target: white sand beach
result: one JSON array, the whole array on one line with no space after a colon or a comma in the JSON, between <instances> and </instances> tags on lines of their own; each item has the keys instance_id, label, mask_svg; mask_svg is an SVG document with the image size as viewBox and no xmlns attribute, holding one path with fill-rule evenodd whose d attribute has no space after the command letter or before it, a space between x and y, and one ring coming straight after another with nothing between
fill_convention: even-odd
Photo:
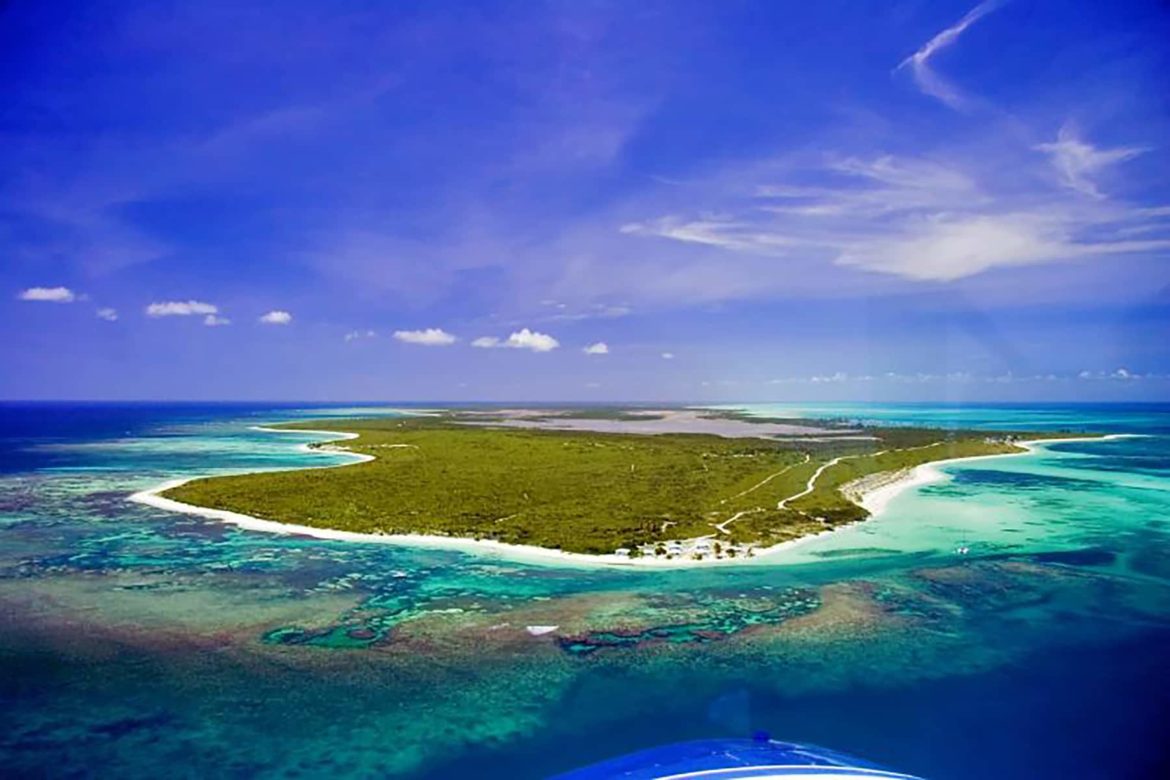
<instances>
[{"instance_id":1,"label":"white sand beach","mask_svg":"<svg viewBox=\"0 0 1170 780\"><path fill-rule=\"evenodd\" d=\"M283 535L295 535L324 540L383 544L452 550L523 563L558 564L577 567L678 568L724 564L750 564L751 559L711 559L697 560L679 557L670 559L649 557L633 558L611 554L590 555L534 546L509 544L496 541L422 534L372 534L314 527L262 519L239 513L187 504L159 495L192 480L180 478L129 496L129 500L164 510L214 519L247 530ZM775 548L757 551L758 555Z\"/></svg>"},{"instance_id":2,"label":"white sand beach","mask_svg":"<svg viewBox=\"0 0 1170 780\"><path fill-rule=\"evenodd\" d=\"M948 476L940 467L954 463L1016 456L1033 453L1047 445L1064 442L1095 441L1123 438L1130 434L1113 434L1099 437L1069 437L1020 441L1016 443L1025 448L1023 452L973 456L934 461L897 472L872 475L856 482L852 491L848 491L849 485L842 488L847 497L867 510L873 519L879 516L896 496L908 489L945 480Z\"/></svg>"}]
</instances>

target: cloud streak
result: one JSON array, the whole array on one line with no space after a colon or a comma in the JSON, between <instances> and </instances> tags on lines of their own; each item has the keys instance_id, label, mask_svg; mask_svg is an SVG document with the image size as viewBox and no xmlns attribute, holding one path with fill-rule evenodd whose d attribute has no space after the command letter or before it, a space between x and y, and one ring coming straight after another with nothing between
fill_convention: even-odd
<instances>
[{"instance_id":1,"label":"cloud streak","mask_svg":"<svg viewBox=\"0 0 1170 780\"><path fill-rule=\"evenodd\" d=\"M931 59L941 51L953 45L964 31L980 19L998 8L1002 3L998 0L986 0L975 7L956 23L936 35L912 55L901 62L897 69L909 68L917 85L922 92L935 98L952 108L961 110L967 107L968 100L959 89L937 73L931 66Z\"/></svg>"},{"instance_id":2,"label":"cloud streak","mask_svg":"<svg viewBox=\"0 0 1170 780\"><path fill-rule=\"evenodd\" d=\"M147 316L153 318L176 316L216 315L219 309L216 305L194 300L178 301L155 302L148 305L145 310Z\"/></svg>"}]
</instances>

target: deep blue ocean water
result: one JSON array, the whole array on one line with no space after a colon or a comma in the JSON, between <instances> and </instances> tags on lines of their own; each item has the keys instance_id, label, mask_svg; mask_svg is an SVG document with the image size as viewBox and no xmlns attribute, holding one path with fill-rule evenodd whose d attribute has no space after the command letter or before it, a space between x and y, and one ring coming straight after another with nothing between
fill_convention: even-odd
<instances>
[{"instance_id":1,"label":"deep blue ocean water","mask_svg":"<svg viewBox=\"0 0 1170 780\"><path fill-rule=\"evenodd\" d=\"M755 412L908 424L1135 434L1130 438L1048 445L1032 455L947 465L947 479L898 496L883 517L794 549L790 557L746 567L663 572L548 568L452 552L329 542L252 533L127 502L128 494L180 476L339 463L344 458L296 449L320 436L263 433L251 426L280 420L396 413L393 408L283 404L0 404L0 767L4 776L446 777L539 778L605 757L670 741L767 731L782 739L816 742L934 778L1170 776L1170 673L1170 406L755 406ZM530 636L526 625L558 625L551 635Z\"/></svg>"}]
</instances>

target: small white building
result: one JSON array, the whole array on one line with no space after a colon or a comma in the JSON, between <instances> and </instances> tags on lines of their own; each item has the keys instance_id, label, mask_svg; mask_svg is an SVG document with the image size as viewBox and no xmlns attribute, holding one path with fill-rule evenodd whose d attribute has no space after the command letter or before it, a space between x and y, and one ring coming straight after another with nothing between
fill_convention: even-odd
<instances>
[{"instance_id":1,"label":"small white building","mask_svg":"<svg viewBox=\"0 0 1170 780\"><path fill-rule=\"evenodd\" d=\"M631 549L623 547L615 549L615 555L627 557L631 554Z\"/></svg>"}]
</instances>

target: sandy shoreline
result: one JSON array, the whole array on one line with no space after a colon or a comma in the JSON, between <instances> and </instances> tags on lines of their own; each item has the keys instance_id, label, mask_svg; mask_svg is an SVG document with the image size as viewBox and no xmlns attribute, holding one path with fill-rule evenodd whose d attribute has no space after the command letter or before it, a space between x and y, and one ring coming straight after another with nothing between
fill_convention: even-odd
<instances>
[{"instance_id":1,"label":"sandy shoreline","mask_svg":"<svg viewBox=\"0 0 1170 780\"><path fill-rule=\"evenodd\" d=\"M569 552L536 546L508 544L496 541L422 534L387 534L363 533L314 527L261 519L240 513L197 506L166 498L159 494L201 477L192 477L168 481L155 487L132 494L127 500L168 511L205 517L249 530L280 535L303 536L323 540L370 543L452 550L520 562L567 565L577 567L607 567L672 569L720 565L742 566L765 561L787 550L838 530L834 529L754 550L753 558L695 559L646 557L632 558L610 554L595 555ZM990 458L1012 457L1033 452L1042 445L1052 443L1120 438L1119 434L1102 437L1075 437L1021 441L1025 452L964 457L936 461L913 468L904 475L862 492L855 501L876 518L896 495L911 487L939 481L947 476L936 467L952 463ZM301 444L299 450L316 454L346 455L354 459L353 463L334 464L325 468L336 468L374 460L371 456L339 449L322 449L319 445L358 438L358 434L325 430L281 429L254 426L253 429L276 433L313 434L331 437L324 441Z\"/></svg>"},{"instance_id":2,"label":"sandy shoreline","mask_svg":"<svg viewBox=\"0 0 1170 780\"><path fill-rule=\"evenodd\" d=\"M1012 457L1034 453L1045 445L1067 442L1084 441L1098 441L1122 438L1127 434L1112 434L1104 436L1088 436L1027 440L1015 442L1024 448L1024 452L959 457L934 461L905 470L895 478L881 482L871 489L859 491L860 494L855 502L870 512L870 520L878 517L895 497L909 488L940 482L946 479L948 475L939 468L949 464L995 458Z\"/></svg>"},{"instance_id":3,"label":"sandy shoreline","mask_svg":"<svg viewBox=\"0 0 1170 780\"><path fill-rule=\"evenodd\" d=\"M323 540L370 543L452 550L521 562L570 565L580 567L627 567L681 568L718 563L745 563L734 559L714 560L630 558L611 554L595 555L576 553L528 545L515 545L495 541L421 534L375 534L336 530L261 519L240 513L188 504L164 497L160 494L203 476L168 481L131 495L128 500L168 511L214 519L243 529L281 535L303 536ZM316 429L282 429L253 426L254 430L276 433L309 434L328 436L327 440L302 444L296 449L313 454L346 455L355 459L353 463L334 464L323 468L336 468L374 460L372 456L339 449L322 449L319 445L358 438L357 434Z\"/></svg>"}]
</instances>

